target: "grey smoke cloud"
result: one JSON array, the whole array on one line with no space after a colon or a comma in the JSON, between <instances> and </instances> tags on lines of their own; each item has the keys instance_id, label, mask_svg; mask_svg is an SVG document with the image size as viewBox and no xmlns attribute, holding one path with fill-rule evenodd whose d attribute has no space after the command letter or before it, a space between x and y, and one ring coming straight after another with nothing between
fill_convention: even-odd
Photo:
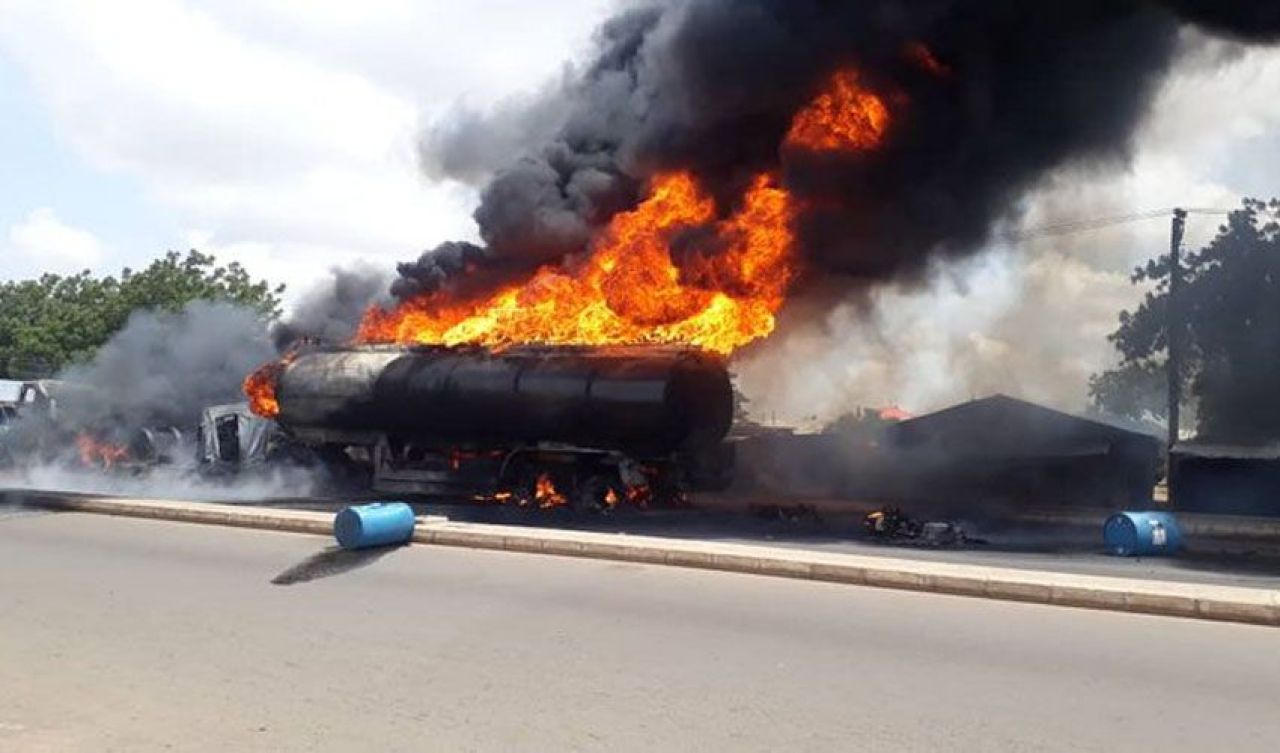
<instances>
[{"instance_id":1,"label":"grey smoke cloud","mask_svg":"<svg viewBox=\"0 0 1280 753\"><path fill-rule=\"evenodd\" d=\"M110 421L117 431L156 426L195 427L203 407L242 400L240 388L245 375L258 365L276 355L267 336L266 325L255 311L223 302L194 301L177 313L142 310L133 313L124 328L110 339L87 364L72 367L58 376L62 379L94 388L98 397L68 403L77 414L66 417L82 425Z\"/></svg>"},{"instance_id":2,"label":"grey smoke cloud","mask_svg":"<svg viewBox=\"0 0 1280 753\"><path fill-rule=\"evenodd\" d=\"M419 164L425 175L433 180L450 179L474 185L486 184L496 172L517 162L521 156L552 140L563 126L568 114L565 107L574 71L568 66L561 77L532 96L518 95L502 101L484 111L462 104L457 105L445 116L424 130L418 144Z\"/></svg>"},{"instance_id":3,"label":"grey smoke cloud","mask_svg":"<svg viewBox=\"0 0 1280 753\"><path fill-rule=\"evenodd\" d=\"M328 277L304 291L296 304L281 321L271 327L271 337L278 351L284 352L295 342L305 339L334 343L346 342L355 334L363 314L370 305L386 298L386 289L393 276L385 270L368 263L357 263L343 267L331 267Z\"/></svg>"},{"instance_id":4,"label":"grey smoke cloud","mask_svg":"<svg viewBox=\"0 0 1280 753\"><path fill-rule=\"evenodd\" d=\"M224 302L194 301L177 312L139 310L87 363L67 369L57 377L75 387L56 392L60 423L73 430L83 429L116 442L128 442L140 429L178 428L183 437L168 453L170 462L137 474L107 473L80 466L76 446L69 445L49 456L0 470L0 484L15 488L228 501L304 495L318 487L323 475L312 469L284 466L233 478L206 479L198 473L194 430L205 407L244 401L241 386L246 375L262 363L277 357L266 324L256 311ZM16 430L34 439L48 428L39 420L19 423ZM307 320L315 325L323 318L316 314ZM335 312L318 305L314 311ZM379 289L387 276L379 276Z\"/></svg>"}]
</instances>

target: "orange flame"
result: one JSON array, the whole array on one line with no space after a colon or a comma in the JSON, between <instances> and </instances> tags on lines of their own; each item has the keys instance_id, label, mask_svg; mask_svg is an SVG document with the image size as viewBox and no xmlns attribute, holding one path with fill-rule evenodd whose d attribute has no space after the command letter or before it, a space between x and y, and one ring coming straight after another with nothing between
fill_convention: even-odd
<instances>
[{"instance_id":1,"label":"orange flame","mask_svg":"<svg viewBox=\"0 0 1280 753\"><path fill-rule=\"evenodd\" d=\"M646 507L653 497L652 488L647 484L639 484L626 487L625 498L628 503L640 507Z\"/></svg>"},{"instance_id":2,"label":"orange flame","mask_svg":"<svg viewBox=\"0 0 1280 753\"><path fill-rule=\"evenodd\" d=\"M535 506L540 509L549 509L567 505L569 501L567 496L558 490L550 474L543 472L537 476L531 492L519 492L506 488L490 493L476 494L471 497L473 501L498 505L514 504L521 507ZM602 497L598 501L601 510L613 510L623 503L634 505L642 508L647 507L653 498L652 488L646 483L624 487L606 486Z\"/></svg>"},{"instance_id":3,"label":"orange flame","mask_svg":"<svg viewBox=\"0 0 1280 753\"><path fill-rule=\"evenodd\" d=\"M587 258L574 267L542 267L525 284L506 287L477 303L452 303L442 294L425 295L389 311L375 307L367 312L357 335L357 341L455 345L474 344L497 347L518 343L569 344L686 343L724 354L771 332L793 274L791 221L795 212L789 195L770 174L757 176L746 193L741 208L727 219L717 220L715 205L688 172L660 175L653 182L648 198L633 210L616 215L598 239ZM694 258L678 268L671 256L669 243L677 232L708 227L714 234L716 253Z\"/></svg>"},{"instance_id":4,"label":"orange flame","mask_svg":"<svg viewBox=\"0 0 1280 753\"><path fill-rule=\"evenodd\" d=\"M549 474L544 472L536 478L534 493L534 499L540 508L545 509L562 506L568 503L567 498L557 490Z\"/></svg>"},{"instance_id":5,"label":"orange flame","mask_svg":"<svg viewBox=\"0 0 1280 753\"><path fill-rule=\"evenodd\" d=\"M884 421L904 421L913 418L912 414L896 405L890 405L879 410L878 417Z\"/></svg>"},{"instance_id":6,"label":"orange flame","mask_svg":"<svg viewBox=\"0 0 1280 753\"><path fill-rule=\"evenodd\" d=\"M247 376L242 385L242 390L248 398L250 410L255 414L263 418L274 419L279 415L280 408L276 393L277 384L283 371L296 357L296 352L290 352L277 361L272 361L264 364Z\"/></svg>"},{"instance_id":7,"label":"orange flame","mask_svg":"<svg viewBox=\"0 0 1280 753\"><path fill-rule=\"evenodd\" d=\"M946 76L951 73L951 69L939 61L930 48L921 42L915 41L906 44L903 49L903 55L921 69L936 76Z\"/></svg>"},{"instance_id":8,"label":"orange flame","mask_svg":"<svg viewBox=\"0 0 1280 753\"><path fill-rule=\"evenodd\" d=\"M109 470L119 461L128 457L128 451L126 447L98 440L88 433L79 433L75 440L81 463L88 467L98 467Z\"/></svg>"},{"instance_id":9,"label":"orange flame","mask_svg":"<svg viewBox=\"0 0 1280 753\"><path fill-rule=\"evenodd\" d=\"M736 210L726 218L689 172L672 172L653 177L647 198L630 211L617 213L593 242L583 260L540 268L525 281L472 300L460 300L447 290L424 294L388 310L374 305L365 313L355 343L478 345L495 348L524 343L577 345L648 344L690 345L725 355L771 333L795 272L793 223L797 204L771 172L755 176ZM827 89L795 116L783 146L811 151L867 150L879 146L889 125L889 111L882 99L859 84L857 71L846 69L833 74ZM246 379L243 387L255 414L274 419L280 411L274 388L291 356L260 368ZM677 263L671 254L671 243L680 235L699 238Z\"/></svg>"},{"instance_id":10,"label":"orange flame","mask_svg":"<svg viewBox=\"0 0 1280 753\"><path fill-rule=\"evenodd\" d=\"M847 68L834 74L826 90L795 116L785 140L787 146L813 151L849 151L874 149L880 145L890 120L889 111L881 98L861 86L856 71Z\"/></svg>"},{"instance_id":11,"label":"orange flame","mask_svg":"<svg viewBox=\"0 0 1280 753\"><path fill-rule=\"evenodd\" d=\"M279 405L276 395L276 386L279 377L285 366L284 361L273 361L262 365L247 377L242 386L243 391L248 398L251 411L256 415L266 418L276 418L279 413Z\"/></svg>"},{"instance_id":12,"label":"orange flame","mask_svg":"<svg viewBox=\"0 0 1280 753\"><path fill-rule=\"evenodd\" d=\"M495 492L491 494L477 494L472 497L473 501L487 503L505 504L514 500L518 501L514 492L504 490Z\"/></svg>"}]
</instances>

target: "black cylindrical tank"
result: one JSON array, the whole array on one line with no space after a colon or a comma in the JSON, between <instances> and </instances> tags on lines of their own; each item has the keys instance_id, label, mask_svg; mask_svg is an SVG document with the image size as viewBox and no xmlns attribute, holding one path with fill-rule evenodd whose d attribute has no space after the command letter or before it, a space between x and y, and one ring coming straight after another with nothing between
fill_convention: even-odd
<instances>
[{"instance_id":1,"label":"black cylindrical tank","mask_svg":"<svg viewBox=\"0 0 1280 753\"><path fill-rule=\"evenodd\" d=\"M279 422L299 436L320 441L352 441L383 434L422 441L497 446L519 443L554 442L586 447L662 453L714 445L723 439L732 421L733 397L727 369L719 358L688 348L636 346L608 347L546 346L511 347L496 352L476 347L368 347L304 352L285 368L278 382Z\"/></svg>"}]
</instances>

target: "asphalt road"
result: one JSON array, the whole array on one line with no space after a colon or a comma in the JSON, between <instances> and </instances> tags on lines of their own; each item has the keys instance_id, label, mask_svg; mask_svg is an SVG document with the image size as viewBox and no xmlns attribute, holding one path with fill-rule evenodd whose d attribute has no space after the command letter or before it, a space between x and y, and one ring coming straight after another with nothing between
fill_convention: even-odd
<instances>
[{"instance_id":1,"label":"asphalt road","mask_svg":"<svg viewBox=\"0 0 1280 753\"><path fill-rule=\"evenodd\" d=\"M1280 631L1267 628L988 601L702 571L419 546L368 555L330 552L318 537L80 515L0 510L0 751L501 750L933 750L1273 751L1280 732Z\"/></svg>"}]
</instances>

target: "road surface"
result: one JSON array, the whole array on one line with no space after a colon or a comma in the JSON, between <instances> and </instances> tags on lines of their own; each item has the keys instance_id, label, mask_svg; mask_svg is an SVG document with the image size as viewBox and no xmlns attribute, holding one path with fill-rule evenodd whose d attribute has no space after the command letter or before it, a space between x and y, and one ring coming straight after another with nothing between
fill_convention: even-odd
<instances>
[{"instance_id":1,"label":"road surface","mask_svg":"<svg viewBox=\"0 0 1280 753\"><path fill-rule=\"evenodd\" d=\"M329 542L317 537L9 508L0 519L0 751L540 750L1179 751L1273 751L1280 734L1280 629L999 602L672 568L418 546L362 556L325 550Z\"/></svg>"}]
</instances>

